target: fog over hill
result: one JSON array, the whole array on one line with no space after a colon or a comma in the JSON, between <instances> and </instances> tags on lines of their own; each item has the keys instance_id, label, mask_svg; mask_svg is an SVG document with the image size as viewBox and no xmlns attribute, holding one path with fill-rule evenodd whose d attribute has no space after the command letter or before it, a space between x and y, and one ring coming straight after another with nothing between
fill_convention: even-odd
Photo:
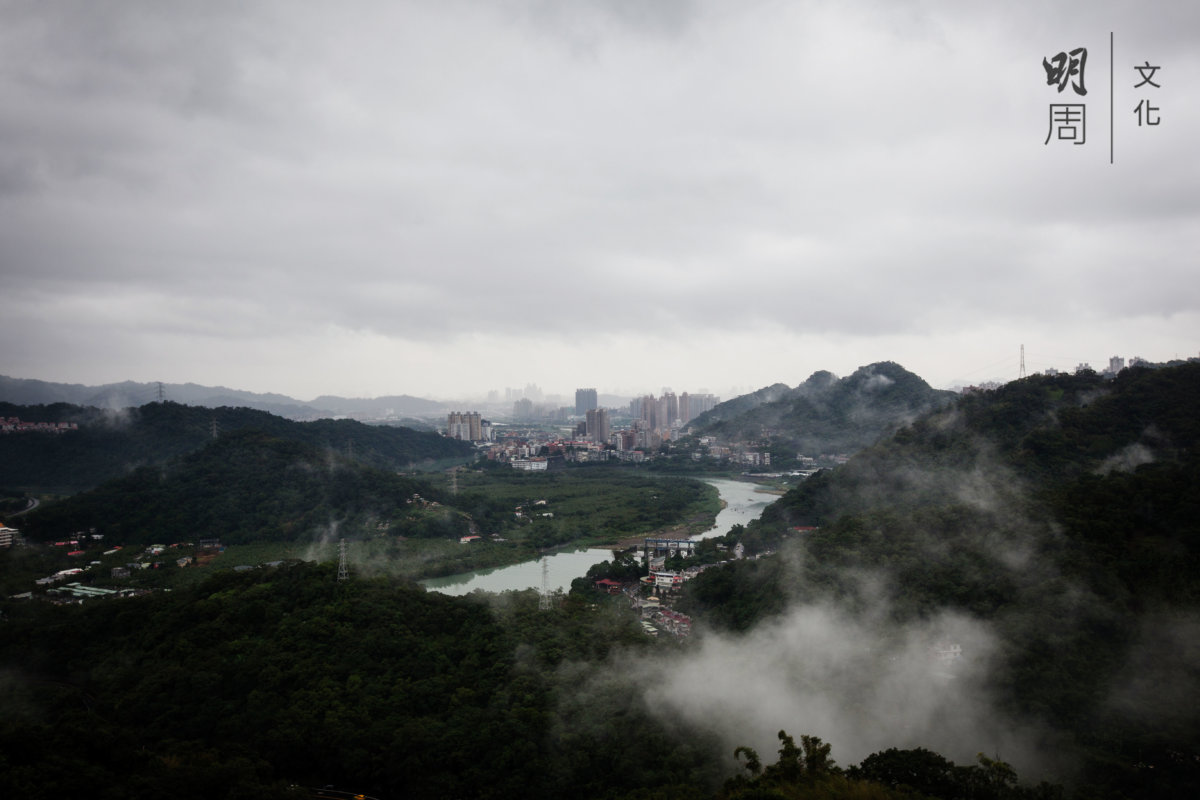
<instances>
[{"instance_id":1,"label":"fog over hill","mask_svg":"<svg viewBox=\"0 0 1200 800\"><path fill-rule=\"evenodd\" d=\"M893 431L922 414L950 404L957 396L952 392L932 389L926 381L893 362L879 362L861 367L848 377L840 378L827 371L818 371L794 388L778 383L720 404L691 423L694 431L730 440L778 439L808 454L827 452L853 452L872 443L880 436Z\"/></svg>"},{"instance_id":2,"label":"fog over hill","mask_svg":"<svg viewBox=\"0 0 1200 800\"><path fill-rule=\"evenodd\" d=\"M1197 525L1200 428L1193 413L1200 390L1200 363L1124 371L1111 381L1092 373L1034 377L963 397L952 406L921 417L833 470L820 473L788 492L738 535L750 550L779 550L775 557L705 572L685 588L685 607L711 630L686 660L643 665L647 683L661 680L658 708L717 729L727 742L766 747L778 728L812 727L851 760L891 742L898 747L931 747L958 761L977 751L1000 753L1023 774L1088 785L1081 797L1103 786L1115 796L1173 796L1168 786L1196 785L1200 760L1200 679L1195 660L1200 647L1200 530ZM941 669L934 655L950 643L962 649ZM703 679L704 692L688 688Z\"/></svg>"}]
</instances>

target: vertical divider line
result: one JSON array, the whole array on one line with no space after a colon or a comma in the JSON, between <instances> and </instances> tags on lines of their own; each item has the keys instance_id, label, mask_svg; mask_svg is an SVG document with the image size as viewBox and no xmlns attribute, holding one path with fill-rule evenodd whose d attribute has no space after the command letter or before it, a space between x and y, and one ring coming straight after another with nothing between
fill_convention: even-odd
<instances>
[{"instance_id":1,"label":"vertical divider line","mask_svg":"<svg viewBox=\"0 0 1200 800\"><path fill-rule=\"evenodd\" d=\"M1114 86L1115 82L1114 63L1114 32L1110 30L1110 165L1114 164Z\"/></svg>"}]
</instances>

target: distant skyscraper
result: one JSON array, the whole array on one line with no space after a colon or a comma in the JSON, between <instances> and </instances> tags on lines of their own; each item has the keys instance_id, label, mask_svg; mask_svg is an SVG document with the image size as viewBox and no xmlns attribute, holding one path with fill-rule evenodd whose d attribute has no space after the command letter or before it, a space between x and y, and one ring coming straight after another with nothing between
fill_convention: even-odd
<instances>
[{"instance_id":1,"label":"distant skyscraper","mask_svg":"<svg viewBox=\"0 0 1200 800\"><path fill-rule=\"evenodd\" d=\"M710 410L721 401L720 399L711 394L705 393L698 393L689 395L689 405L690 419L693 419L703 413Z\"/></svg>"},{"instance_id":2,"label":"distant skyscraper","mask_svg":"<svg viewBox=\"0 0 1200 800\"><path fill-rule=\"evenodd\" d=\"M478 412L451 412L448 416L447 436L465 441L479 441L484 440L481 416Z\"/></svg>"},{"instance_id":3,"label":"distant skyscraper","mask_svg":"<svg viewBox=\"0 0 1200 800\"><path fill-rule=\"evenodd\" d=\"M586 411L586 434L591 441L601 444L607 443L610 433L609 413L607 409L597 408Z\"/></svg>"},{"instance_id":4,"label":"distant skyscraper","mask_svg":"<svg viewBox=\"0 0 1200 800\"><path fill-rule=\"evenodd\" d=\"M665 406L665 412L664 427L670 427L674 425L676 420L679 419L679 409L677 395L669 391L664 394L663 399Z\"/></svg>"},{"instance_id":5,"label":"distant skyscraper","mask_svg":"<svg viewBox=\"0 0 1200 800\"><path fill-rule=\"evenodd\" d=\"M577 388L575 394L575 411L576 415L583 416L590 410L598 408L598 396L596 388Z\"/></svg>"}]
</instances>

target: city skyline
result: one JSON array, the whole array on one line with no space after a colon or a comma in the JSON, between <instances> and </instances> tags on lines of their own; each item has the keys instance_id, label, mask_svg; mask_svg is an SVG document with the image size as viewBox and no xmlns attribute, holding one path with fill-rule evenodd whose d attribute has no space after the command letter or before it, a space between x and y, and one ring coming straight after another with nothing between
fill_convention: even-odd
<instances>
[{"instance_id":1,"label":"city skyline","mask_svg":"<svg viewBox=\"0 0 1200 800\"><path fill-rule=\"evenodd\" d=\"M820 369L844 376L866 364L893 360L939 389L1017 377L1022 344L1028 372L1138 356L1157 363L1200 352L1200 161L1200 7L1174 2L971 5L950 3L722 3L717 0L399 3L366 0L350 9L253 0L239 4L83 3L49 0L5 5L0 14L0 99L12 112L0 126L0 257L6 300L0 374L66 383L189 382L299 398L402 395L452 400L530 380L566 397L578 386L621 395L705 387L723 396L780 382L795 386ZM1086 110L1085 131L1053 126Z\"/></svg>"}]
</instances>

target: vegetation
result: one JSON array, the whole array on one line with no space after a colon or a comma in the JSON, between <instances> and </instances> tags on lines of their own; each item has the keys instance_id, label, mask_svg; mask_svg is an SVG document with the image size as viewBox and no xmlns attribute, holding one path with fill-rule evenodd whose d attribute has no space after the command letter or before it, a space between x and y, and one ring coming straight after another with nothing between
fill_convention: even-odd
<instances>
[{"instance_id":1,"label":"vegetation","mask_svg":"<svg viewBox=\"0 0 1200 800\"><path fill-rule=\"evenodd\" d=\"M867 757L861 764L842 771L831 758L831 746L815 736L802 735L800 747L786 731L779 731L779 761L764 768L757 753L750 747L735 748L735 755L745 772L728 780L719 796L722 800L746 800L764 798L819 800L841 798L867 800L938 798L969 798L973 800L1050 800L1063 797L1062 788L1044 783L1035 788L1020 787L1016 771L1005 762L979 754L977 766L959 766L939 755L925 749L901 750L893 748Z\"/></svg>"},{"instance_id":2,"label":"vegetation","mask_svg":"<svg viewBox=\"0 0 1200 800\"><path fill-rule=\"evenodd\" d=\"M0 486L50 492L70 493L90 488L144 466L158 466L205 447L213 438L213 432L226 433L250 429L340 455L362 464L385 469L412 469L428 461L453 457L468 461L474 450L469 444L402 427L366 425L352 420L323 420L302 423L247 408L202 408L167 402L115 411L64 404L23 406L0 402L0 417L18 417L25 421L77 423L79 430L56 434L21 434L0 437Z\"/></svg>"},{"instance_id":3,"label":"vegetation","mask_svg":"<svg viewBox=\"0 0 1200 800\"><path fill-rule=\"evenodd\" d=\"M258 430L235 431L167 466L141 468L92 491L47 506L26 518L26 535L43 541L94 528L110 546L188 541L211 537L228 544L268 541L313 540L336 524L356 533L375 526L380 519L395 519L406 536L448 536L467 531L466 522L450 509L409 515L407 501L418 493L435 502L442 497L425 484L389 472L365 467L301 442L277 438Z\"/></svg>"},{"instance_id":4,"label":"vegetation","mask_svg":"<svg viewBox=\"0 0 1200 800\"><path fill-rule=\"evenodd\" d=\"M174 590L72 606L0 600L0 792L5 796L296 796L289 787L333 785L381 797L1055 798L1067 793L1055 786L1021 787L1012 768L995 756L963 767L925 749L888 749L841 768L817 730L796 740L781 730L778 762L767 766L751 748L735 749L740 775L716 732L658 714L639 659L693 653L645 636L621 600L589 591L594 578L633 579L644 568L617 556L590 571L578 590L543 612L534 592L452 599L393 576L336 581L333 564L296 563L244 571L148 570L145 580ZM986 692L1004 715L1053 729L1081 766L1069 793L1080 798L1192 797L1200 793L1200 686L1194 652L1200 631L1200 484L1198 471L1200 364L1127 372L1110 382L1091 374L1026 379L919 417L838 468L812 477L727 538L753 554L779 549L783 555L711 568L689 583L678 607L714 630L744 631L809 599L877 612L884 628L928 619L947 609L987 625L1000 644ZM68 557L36 544L76 530L103 530L103 545L190 539L218 530L232 562L286 558L318 531L351 533L374 558L494 559L561 542L638 535L711 511L712 495L690 481L601 468L532 475L501 471L457 473L458 493L350 460L344 451L259 430L242 430L22 518L35 546L0 553L0 581L6 592ZM472 530L510 540L457 545L457 535ZM717 560L716 542L705 543L700 558Z\"/></svg>"},{"instance_id":5,"label":"vegetation","mask_svg":"<svg viewBox=\"0 0 1200 800\"><path fill-rule=\"evenodd\" d=\"M536 558L544 550L563 545L609 544L667 529L679 535L709 527L718 507L715 489L701 482L616 469L575 470L535 475L510 471L457 471L458 494L451 494L448 476L435 484L423 480L365 466L338 453L248 428L222 435L201 449L164 465L142 468L89 491L42 506L22 520L21 527L32 544L82 539L78 545L11 560L12 569L0 572L0 582L14 593L28 590L34 578L98 560L80 579L87 583L131 561L146 545L188 543L193 546L143 561L162 562L163 573L138 573L122 581L134 585L168 586L196 580L196 566L175 570L174 558L194 555L201 539L218 539L223 546L255 546L271 553L249 563L309 557L313 544L344 538L353 542L359 558L386 565L386 572L416 579L446 575ZM229 553L202 569L229 567L242 563ZM459 545L461 536L479 536L468 546ZM84 551L78 558L66 558L69 549ZM116 546L137 548L133 551L110 553Z\"/></svg>"},{"instance_id":6,"label":"vegetation","mask_svg":"<svg viewBox=\"0 0 1200 800\"><path fill-rule=\"evenodd\" d=\"M955 399L953 393L935 390L919 377L891 361L864 366L843 380L825 371L814 373L807 381L793 389L777 384L723 403L698 417L692 424L693 431L736 442L757 441L771 451L773 467L789 464L799 451L811 456L826 453L851 453L872 444L879 438L922 414L950 404Z\"/></svg>"},{"instance_id":7,"label":"vegetation","mask_svg":"<svg viewBox=\"0 0 1200 800\"><path fill-rule=\"evenodd\" d=\"M1113 382L1091 374L1023 379L993 392L965 396L956 407L923 417L834 471L820 473L773 504L737 538L751 551L780 548L804 557L746 562L706 572L690 584L682 608L716 626L742 631L784 611L789 602L831 597L852 608L882 602L896 624L924 618L948 608L988 622L1001 638L1001 661L991 688L1006 712L1067 733L1085 764L1081 784L1113 791L1115 796L1183 796L1200 784L1200 716L1194 712L1200 688L1192 659L1200 585L1200 428L1193 410L1200 393L1200 364L1154 370L1126 370ZM862 574L881 576L866 589ZM1155 792L1144 789L1152 775Z\"/></svg>"},{"instance_id":8,"label":"vegetation","mask_svg":"<svg viewBox=\"0 0 1200 800\"><path fill-rule=\"evenodd\" d=\"M446 597L394 579L336 581L332 565L301 564L215 575L198 585L138 598L66 606L6 604L0 654L0 793L8 797L307 797L288 787L331 786L381 797L765 797L905 797L872 782L898 773L867 758L861 772L838 770L821 740L805 736L800 750L785 736L779 764L719 786L734 766L713 734L655 715L628 661L659 647L618 604L593 605L570 598L542 611L533 592L511 593L491 599ZM941 794L922 784L927 797L1016 797L1025 795Z\"/></svg>"},{"instance_id":9,"label":"vegetation","mask_svg":"<svg viewBox=\"0 0 1200 800\"><path fill-rule=\"evenodd\" d=\"M540 614L534 594L509 595L495 612L479 601L427 593L412 584L386 580L335 582L332 566L299 565L214 576L201 585L167 594L67 608L32 604L7 607L0 656L6 678L0 686L0 791L6 796L146 797L287 796L288 785L341 787L389 797L503 797L558 796L575 791L591 797L617 796L636 788L685 777L692 787L717 778L706 737L678 742L618 685L591 684L588 692L596 707L576 696L588 676L566 668L569 661L601 662L615 647L650 647L632 619L570 603Z\"/></svg>"},{"instance_id":10,"label":"vegetation","mask_svg":"<svg viewBox=\"0 0 1200 800\"><path fill-rule=\"evenodd\" d=\"M700 481L649 474L643 471L608 467L531 473L512 470L458 473L459 493L454 501L471 514L484 530L507 530L505 534L520 537L539 548L574 542L585 544L612 544L631 537L641 536L661 529L690 526L698 531L707 530L720 507L716 489Z\"/></svg>"}]
</instances>

